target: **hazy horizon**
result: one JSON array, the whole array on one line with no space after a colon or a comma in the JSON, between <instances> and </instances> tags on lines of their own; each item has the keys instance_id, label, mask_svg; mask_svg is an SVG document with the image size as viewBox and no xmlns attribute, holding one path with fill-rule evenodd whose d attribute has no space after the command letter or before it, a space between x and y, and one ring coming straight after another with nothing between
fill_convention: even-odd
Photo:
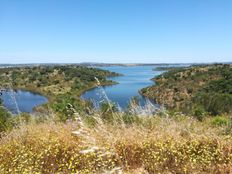
<instances>
[{"instance_id":1,"label":"hazy horizon","mask_svg":"<svg viewBox=\"0 0 232 174\"><path fill-rule=\"evenodd\" d=\"M217 61L219 62L178 62L174 63L166 62L162 62L158 63L154 62L149 62L145 63L141 62L39 62L41 63L37 62L33 62L17 63L1 63L0 61L0 65L4 65L5 64L9 65L22 64L146 64L144 65L149 64L208 64L223 63L221 64L226 63L232 63L232 61L225 62L221 62Z\"/></svg>"}]
</instances>

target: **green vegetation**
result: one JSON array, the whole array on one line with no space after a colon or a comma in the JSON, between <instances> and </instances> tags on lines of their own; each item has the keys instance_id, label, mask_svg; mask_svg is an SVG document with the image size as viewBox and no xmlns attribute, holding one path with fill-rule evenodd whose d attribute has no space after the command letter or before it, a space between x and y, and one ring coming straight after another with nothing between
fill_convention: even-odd
<instances>
[{"instance_id":1,"label":"green vegetation","mask_svg":"<svg viewBox=\"0 0 232 174\"><path fill-rule=\"evenodd\" d=\"M72 104L78 111L84 110L86 103L80 100L80 96L84 91L97 86L98 84L96 77L101 84L102 85L110 85L116 83L105 78L111 76L116 76L120 74L115 73L94 68L90 68L82 66L67 65L69 66L44 66L32 67L8 68L0 69L0 77L1 87L9 88L24 89L40 93L49 98L49 103L41 107L39 107L36 109L44 112L47 110L51 109L56 112L59 112L60 118L62 120L66 120L66 116L62 118L66 113L66 107L68 103Z\"/></svg>"},{"instance_id":2,"label":"green vegetation","mask_svg":"<svg viewBox=\"0 0 232 174\"><path fill-rule=\"evenodd\" d=\"M113 82L106 80L106 76L115 76L120 75L115 73L94 68L89 68L82 66L78 66L71 65L67 66L44 66L32 67L8 68L0 69L0 76L1 86L19 88L30 90L42 93L46 95L53 100L57 96L61 94L71 93L76 95L80 95L83 91L89 88L96 86L96 77L103 85L108 84L113 84Z\"/></svg>"},{"instance_id":3,"label":"green vegetation","mask_svg":"<svg viewBox=\"0 0 232 174\"><path fill-rule=\"evenodd\" d=\"M11 121L12 119L12 118L11 114L6 111L5 108L4 109L1 105L0 108L0 132L6 131L12 128L13 125Z\"/></svg>"},{"instance_id":4,"label":"green vegetation","mask_svg":"<svg viewBox=\"0 0 232 174\"><path fill-rule=\"evenodd\" d=\"M0 69L0 76L1 88L6 88L23 89L40 93L49 98L49 103L43 105L34 109L46 115L51 110L56 113L56 121L65 121L73 117L72 113L67 111L67 105L72 104L77 111L81 112L85 112L91 105L90 103L82 101L79 97L84 91L97 86L98 84L95 78L97 78L101 85L110 85L116 83L105 78L111 76L118 76L119 74L94 68L90 68L82 66L67 65L69 66L49 66L27 67L22 67L6 68ZM10 130L19 123L19 121L25 114L22 116L12 116L7 110L2 107L0 102L0 132Z\"/></svg>"},{"instance_id":5,"label":"green vegetation","mask_svg":"<svg viewBox=\"0 0 232 174\"><path fill-rule=\"evenodd\" d=\"M218 126L224 126L229 125L230 121L228 118L221 116L217 116L213 118L211 123L213 124L211 125Z\"/></svg>"},{"instance_id":6,"label":"green vegetation","mask_svg":"<svg viewBox=\"0 0 232 174\"><path fill-rule=\"evenodd\" d=\"M217 64L215 65L193 66L191 67L172 70L165 73L155 78L156 85L141 90L142 94L154 100L158 103L163 104L170 109L175 109L187 113L192 113L199 117L205 113L202 112L207 112L211 114L211 115L215 115L227 113L227 114L232 112L232 65Z\"/></svg>"},{"instance_id":7,"label":"green vegetation","mask_svg":"<svg viewBox=\"0 0 232 174\"><path fill-rule=\"evenodd\" d=\"M160 66L162 67L157 67L152 70L157 71L168 71L173 70L182 69L174 66L167 66L169 67L165 66L164 67Z\"/></svg>"}]
</instances>

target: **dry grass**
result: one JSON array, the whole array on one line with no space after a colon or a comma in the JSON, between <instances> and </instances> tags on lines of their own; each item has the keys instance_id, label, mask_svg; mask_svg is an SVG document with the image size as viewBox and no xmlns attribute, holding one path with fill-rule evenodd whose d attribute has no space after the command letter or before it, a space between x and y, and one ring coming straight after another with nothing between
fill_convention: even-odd
<instances>
[{"instance_id":1,"label":"dry grass","mask_svg":"<svg viewBox=\"0 0 232 174\"><path fill-rule=\"evenodd\" d=\"M85 141L85 137L73 135L73 131L77 128L77 124L72 122L64 124L59 124L51 122L47 123L24 125L3 137L0 143L0 173L79 173L77 172L84 173L100 172L114 168L114 154L106 156L100 156L105 153L104 149L97 149L93 151L88 151L91 153L85 153L86 150L90 149L92 145Z\"/></svg>"},{"instance_id":2,"label":"dry grass","mask_svg":"<svg viewBox=\"0 0 232 174\"><path fill-rule=\"evenodd\" d=\"M232 139L230 135L222 135L222 129L213 127L208 124L208 120L202 123L187 117L181 116L173 118L164 118L156 117L140 118L140 124L136 123L128 125L122 124L115 124L115 125L100 123L95 126L90 128L86 125L82 125L77 121L72 121L65 123L55 123L51 121L39 124L31 123L27 125L23 125L2 137L0 144L0 173L100 173L232 173Z\"/></svg>"}]
</instances>

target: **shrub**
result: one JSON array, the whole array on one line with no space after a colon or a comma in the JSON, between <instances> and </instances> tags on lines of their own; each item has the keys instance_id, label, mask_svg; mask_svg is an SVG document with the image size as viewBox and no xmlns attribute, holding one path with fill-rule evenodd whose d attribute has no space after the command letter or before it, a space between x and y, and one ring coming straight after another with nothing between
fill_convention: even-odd
<instances>
[{"instance_id":1,"label":"shrub","mask_svg":"<svg viewBox=\"0 0 232 174\"><path fill-rule=\"evenodd\" d=\"M216 116L218 117L214 117L211 122L212 125L217 126L224 126L229 124L229 120L226 118L222 116Z\"/></svg>"},{"instance_id":2,"label":"shrub","mask_svg":"<svg viewBox=\"0 0 232 174\"><path fill-rule=\"evenodd\" d=\"M105 102L101 103L100 108L101 113L102 111L101 116L101 118L105 121L111 123L114 121L115 121L114 115L115 117L117 110L117 109L116 105L114 103L110 103Z\"/></svg>"},{"instance_id":3,"label":"shrub","mask_svg":"<svg viewBox=\"0 0 232 174\"><path fill-rule=\"evenodd\" d=\"M132 115L128 113L126 113L122 115L122 117L123 123L128 124L132 124L138 122L139 120L138 116Z\"/></svg>"},{"instance_id":4,"label":"shrub","mask_svg":"<svg viewBox=\"0 0 232 174\"><path fill-rule=\"evenodd\" d=\"M203 107L199 106L197 106L194 110L193 116L199 121L202 121L204 117L205 113L205 111Z\"/></svg>"},{"instance_id":5,"label":"shrub","mask_svg":"<svg viewBox=\"0 0 232 174\"><path fill-rule=\"evenodd\" d=\"M4 108L1 106L0 107L0 132L9 130L10 129L13 127L12 117L10 113Z\"/></svg>"}]
</instances>

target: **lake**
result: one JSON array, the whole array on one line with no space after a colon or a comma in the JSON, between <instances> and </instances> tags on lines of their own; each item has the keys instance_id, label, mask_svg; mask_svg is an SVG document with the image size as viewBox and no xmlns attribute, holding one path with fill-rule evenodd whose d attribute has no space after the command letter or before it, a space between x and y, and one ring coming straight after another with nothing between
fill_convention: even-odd
<instances>
[{"instance_id":1,"label":"lake","mask_svg":"<svg viewBox=\"0 0 232 174\"><path fill-rule=\"evenodd\" d=\"M123 74L123 76L111 77L107 79L109 79L118 82L118 84L110 86L100 87L95 88L85 92L81 97L86 100L90 100L94 102L95 107L99 107L100 103L104 101L105 95L105 93L110 101L115 103L121 107L119 108L125 109L128 105L132 97L136 96L139 100L140 105L143 106L147 103L147 99L139 94L139 90L145 87L153 85L155 83L150 79L152 78L159 75L163 73L165 71L156 71L152 70L157 66L108 66L104 67L97 67L99 68Z\"/></svg>"},{"instance_id":2,"label":"lake","mask_svg":"<svg viewBox=\"0 0 232 174\"><path fill-rule=\"evenodd\" d=\"M48 102L48 99L45 97L39 94L23 90L6 90L8 91L4 91L0 97L2 101L3 106L7 108L8 110L14 114L17 114L21 112L25 112L29 113L33 112L33 108L37 106L41 105Z\"/></svg>"},{"instance_id":3,"label":"lake","mask_svg":"<svg viewBox=\"0 0 232 174\"><path fill-rule=\"evenodd\" d=\"M123 110L127 107L132 97L137 97L139 102L140 106L145 106L149 100L139 94L139 90L146 87L154 84L154 82L150 79L161 74L166 71L155 71L154 68L161 66L109 66L97 67L106 70L123 74L123 76L109 77L108 79L118 82L118 84L110 86L99 87L89 90L82 94L81 98L87 100L91 100L94 104L97 109L101 103L101 102L106 101L106 98L115 103ZM48 102L47 98L39 94L23 90L17 90L13 91L9 90L2 93L4 94L0 97L4 106L10 111L15 114L22 112L29 112L27 113L33 112L33 108ZM167 66L162 66L163 67L169 67Z\"/></svg>"}]
</instances>

